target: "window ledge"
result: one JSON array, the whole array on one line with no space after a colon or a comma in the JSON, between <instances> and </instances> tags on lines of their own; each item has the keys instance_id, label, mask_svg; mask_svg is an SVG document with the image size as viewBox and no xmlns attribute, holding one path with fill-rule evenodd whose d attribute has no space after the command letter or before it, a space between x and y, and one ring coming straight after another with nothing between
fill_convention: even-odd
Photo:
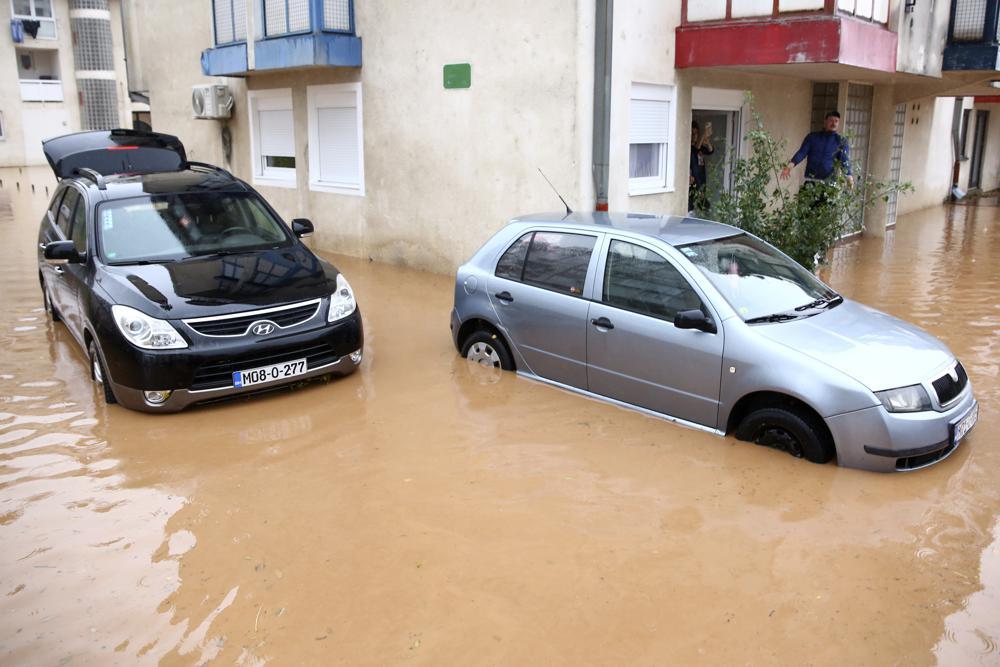
<instances>
[{"instance_id":1,"label":"window ledge","mask_svg":"<svg viewBox=\"0 0 1000 667\"><path fill-rule=\"evenodd\" d=\"M297 179L285 179L271 178L255 175L252 180L254 185L288 188L293 189L297 187Z\"/></svg>"},{"instance_id":2,"label":"window ledge","mask_svg":"<svg viewBox=\"0 0 1000 667\"><path fill-rule=\"evenodd\" d=\"M638 196L669 193L676 191L674 187L667 187L646 188L630 188L628 194L630 196Z\"/></svg>"},{"instance_id":3,"label":"window ledge","mask_svg":"<svg viewBox=\"0 0 1000 667\"><path fill-rule=\"evenodd\" d=\"M333 194L337 194L350 196L365 197L365 192L363 186L355 187L338 186L322 182L310 181L309 188L312 191Z\"/></svg>"}]
</instances>

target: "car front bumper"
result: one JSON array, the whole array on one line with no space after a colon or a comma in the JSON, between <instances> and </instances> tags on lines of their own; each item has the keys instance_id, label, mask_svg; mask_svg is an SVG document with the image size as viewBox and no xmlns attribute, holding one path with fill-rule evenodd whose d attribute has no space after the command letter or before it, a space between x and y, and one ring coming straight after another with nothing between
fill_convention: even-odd
<instances>
[{"instance_id":1,"label":"car front bumper","mask_svg":"<svg viewBox=\"0 0 1000 667\"><path fill-rule=\"evenodd\" d=\"M189 348L177 350L149 351L136 348L114 332L100 341L100 350L110 385L119 403L128 408L150 412L175 412L195 403L211 401L236 395L257 393L329 374L346 375L354 371L360 363L363 346L363 330L360 312L356 312L342 321L284 335L258 339L243 337L229 339L195 340ZM232 373L303 358L308 361L305 373L244 388L233 386ZM169 398L157 404L146 401L144 391L171 391Z\"/></svg>"},{"instance_id":2,"label":"car front bumper","mask_svg":"<svg viewBox=\"0 0 1000 667\"><path fill-rule=\"evenodd\" d=\"M830 430L837 448L838 463L842 466L881 472L893 472L914 470L929 466L950 456L964 440L955 442L954 429L956 424L978 407L970 383L953 405L943 412L931 411L908 413L890 413L881 405L824 419Z\"/></svg>"}]
</instances>

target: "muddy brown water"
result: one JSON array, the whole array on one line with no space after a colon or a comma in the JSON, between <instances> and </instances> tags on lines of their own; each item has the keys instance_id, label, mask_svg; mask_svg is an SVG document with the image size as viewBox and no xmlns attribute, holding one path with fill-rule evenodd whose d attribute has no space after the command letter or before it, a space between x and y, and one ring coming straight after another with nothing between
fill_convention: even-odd
<instances>
[{"instance_id":1,"label":"muddy brown water","mask_svg":"<svg viewBox=\"0 0 1000 667\"><path fill-rule=\"evenodd\" d=\"M1000 209L986 206L935 209L904 217L886 240L866 239L841 246L823 277L846 295L916 323L942 338L964 360L981 403L981 422L950 460L912 474L881 475L805 463L778 452L690 430L510 375L478 372L457 356L448 334L452 278L332 256L354 285L365 319L368 346L361 371L346 379L159 417L103 406L89 379L82 354L62 326L47 322L37 289L34 239L46 196L44 175L5 172L0 193L0 548L0 663L5 665L108 664L651 664L1000 664L1000 489L998 485L1000 381Z\"/></svg>"}]
</instances>

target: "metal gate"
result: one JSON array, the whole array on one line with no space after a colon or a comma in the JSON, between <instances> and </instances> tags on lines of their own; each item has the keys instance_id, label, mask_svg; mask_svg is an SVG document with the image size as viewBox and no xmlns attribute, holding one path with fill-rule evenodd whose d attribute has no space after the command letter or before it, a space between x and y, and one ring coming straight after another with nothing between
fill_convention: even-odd
<instances>
[{"instance_id":1,"label":"metal gate","mask_svg":"<svg viewBox=\"0 0 1000 667\"><path fill-rule=\"evenodd\" d=\"M894 184L899 184L901 176L901 170L903 142L907 105L903 103L896 106L895 111L890 161L890 181ZM894 191L890 193L887 205L887 215L886 226L891 227L896 224L897 214L898 192Z\"/></svg>"},{"instance_id":2,"label":"metal gate","mask_svg":"<svg viewBox=\"0 0 1000 667\"><path fill-rule=\"evenodd\" d=\"M852 166L855 170L856 179L860 181L862 177L868 173L867 165L871 126L874 88L870 85L850 83L848 87L847 110L845 126L845 132L848 138ZM850 233L862 229L864 220L864 213L863 209L856 219L849 220L845 233Z\"/></svg>"}]
</instances>

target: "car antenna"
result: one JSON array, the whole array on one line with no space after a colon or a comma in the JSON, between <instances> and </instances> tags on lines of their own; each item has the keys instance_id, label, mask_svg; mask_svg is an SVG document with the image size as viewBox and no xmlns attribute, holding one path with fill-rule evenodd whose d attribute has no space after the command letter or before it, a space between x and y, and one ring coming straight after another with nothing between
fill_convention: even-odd
<instances>
[{"instance_id":1,"label":"car antenna","mask_svg":"<svg viewBox=\"0 0 1000 667\"><path fill-rule=\"evenodd\" d=\"M571 209L566 201L559 193L548 178L545 175L540 168L537 168L539 172L549 185L564 205L565 207L567 216L573 213L572 209Z\"/></svg>"}]
</instances>

